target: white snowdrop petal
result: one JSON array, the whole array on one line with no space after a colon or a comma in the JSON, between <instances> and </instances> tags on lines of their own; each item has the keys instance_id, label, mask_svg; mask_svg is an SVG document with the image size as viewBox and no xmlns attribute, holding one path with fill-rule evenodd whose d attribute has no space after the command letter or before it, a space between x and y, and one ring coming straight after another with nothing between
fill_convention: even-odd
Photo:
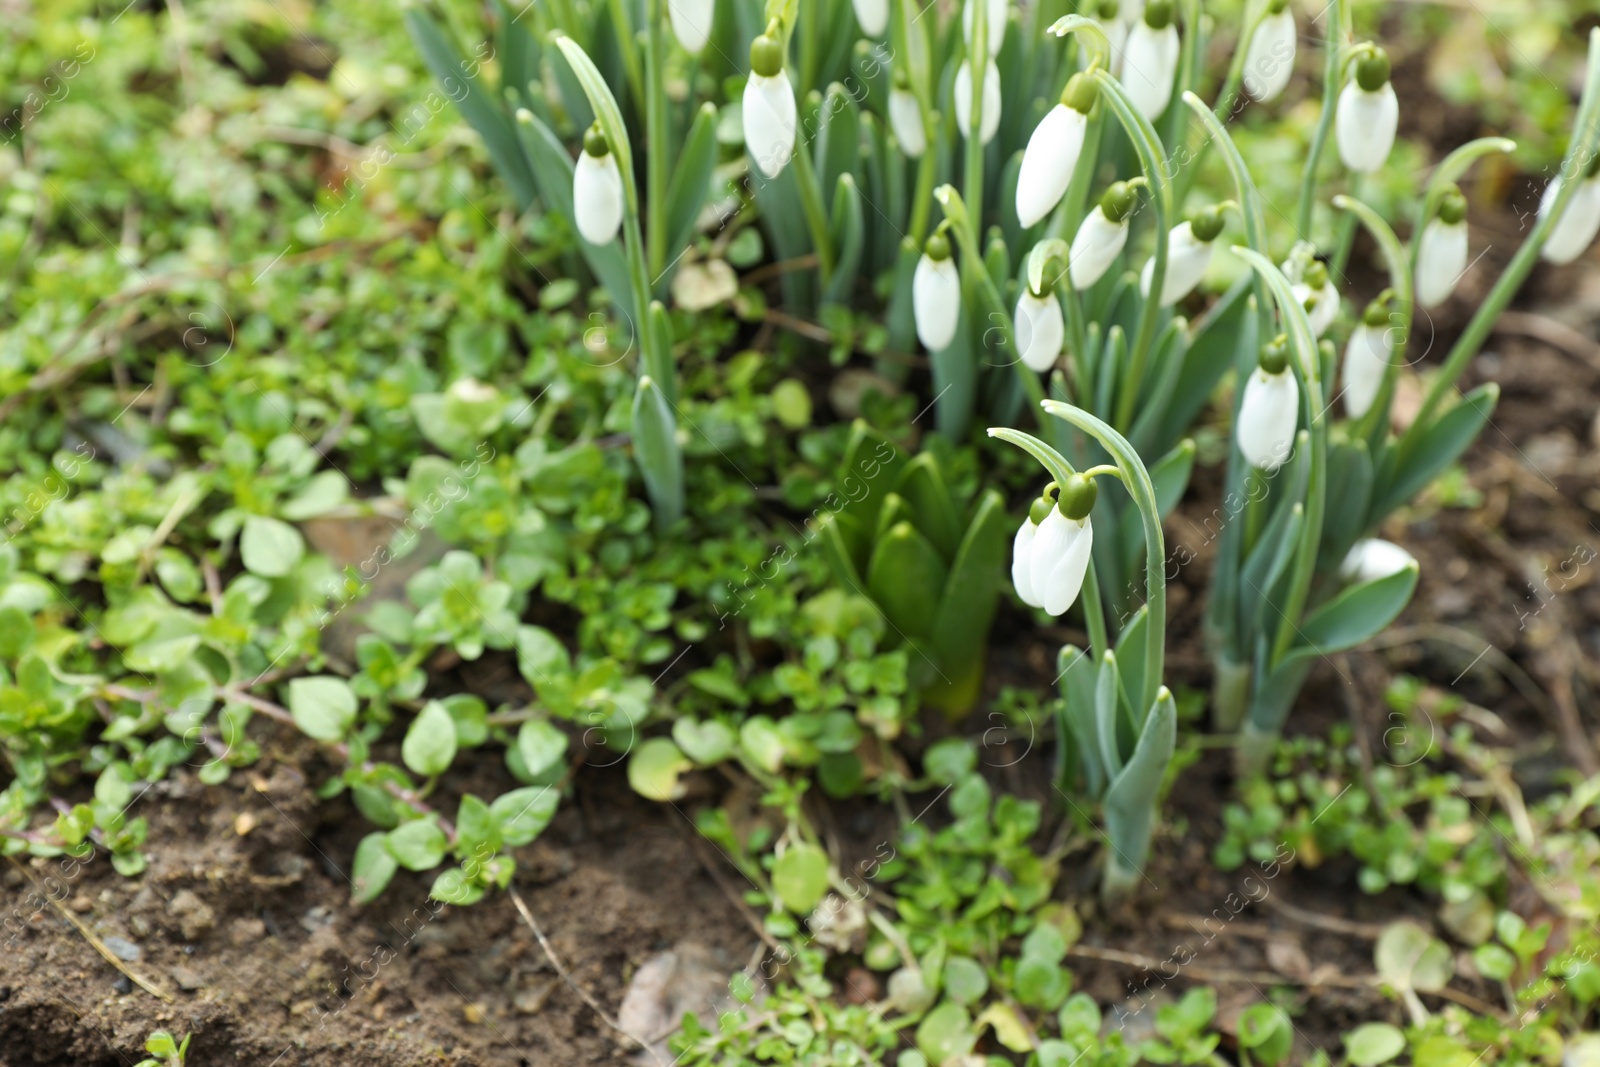
<instances>
[{"instance_id":1,"label":"white snowdrop petal","mask_svg":"<svg viewBox=\"0 0 1600 1067\"><path fill-rule=\"evenodd\" d=\"M793 88L785 72L769 77L752 73L747 81L742 101L742 116L744 136L747 150L760 171L768 178L775 178L789 162L793 154L797 117L797 111Z\"/></svg>"},{"instance_id":2,"label":"white snowdrop petal","mask_svg":"<svg viewBox=\"0 0 1600 1067\"><path fill-rule=\"evenodd\" d=\"M1574 192L1561 218L1552 229L1541 252L1542 258L1549 262L1560 264L1570 263L1586 250L1600 230L1600 179L1584 178ZM1551 210L1563 180L1558 176L1548 184L1543 195L1539 211L1541 218Z\"/></svg>"},{"instance_id":3,"label":"white snowdrop petal","mask_svg":"<svg viewBox=\"0 0 1600 1067\"><path fill-rule=\"evenodd\" d=\"M896 88L891 90L888 107L891 128L903 152L910 158L920 158L926 149L926 139L920 109L915 96L907 90Z\"/></svg>"},{"instance_id":4,"label":"white snowdrop petal","mask_svg":"<svg viewBox=\"0 0 1600 1067\"><path fill-rule=\"evenodd\" d=\"M913 274L913 310L918 336L925 348L931 352L941 351L950 345L957 328L960 309L960 280L953 259L935 260L923 254Z\"/></svg>"},{"instance_id":5,"label":"white snowdrop petal","mask_svg":"<svg viewBox=\"0 0 1600 1067\"><path fill-rule=\"evenodd\" d=\"M856 19L864 35L870 38L878 38L882 36L888 24L889 12L888 0L852 0Z\"/></svg>"},{"instance_id":6,"label":"white snowdrop petal","mask_svg":"<svg viewBox=\"0 0 1600 1067\"><path fill-rule=\"evenodd\" d=\"M1299 415L1298 383L1287 369L1277 374L1269 374L1258 367L1248 381L1238 415L1237 440L1242 453L1253 466L1269 472L1274 471L1287 459L1291 451Z\"/></svg>"},{"instance_id":7,"label":"white snowdrop petal","mask_svg":"<svg viewBox=\"0 0 1600 1067\"><path fill-rule=\"evenodd\" d=\"M1120 254L1128 240L1129 226L1126 219L1121 223L1110 222L1098 204L1082 222L1072 241L1069 257L1069 276L1074 289L1083 290L1094 285L1105 273Z\"/></svg>"},{"instance_id":8,"label":"white snowdrop petal","mask_svg":"<svg viewBox=\"0 0 1600 1067\"><path fill-rule=\"evenodd\" d=\"M596 157L582 151L575 165L573 195L575 224L582 238L591 244L604 245L614 240L623 220L624 192L621 175L613 153L607 152L604 156Z\"/></svg>"},{"instance_id":9,"label":"white snowdrop petal","mask_svg":"<svg viewBox=\"0 0 1600 1067\"><path fill-rule=\"evenodd\" d=\"M1370 326L1363 322L1352 333L1345 350L1342 397L1346 413L1353 418L1360 418L1369 410L1377 395L1392 354L1392 343L1388 326Z\"/></svg>"},{"instance_id":10,"label":"white snowdrop petal","mask_svg":"<svg viewBox=\"0 0 1600 1067\"><path fill-rule=\"evenodd\" d=\"M1174 227L1169 233L1166 269L1159 301L1161 306L1169 306L1184 298L1200 283L1210 262L1212 247L1211 242L1203 242L1194 237L1190 223L1186 221ZM1145 264L1141 274L1141 293L1148 298L1154 270L1154 255Z\"/></svg>"},{"instance_id":11,"label":"white snowdrop petal","mask_svg":"<svg viewBox=\"0 0 1600 1067\"><path fill-rule=\"evenodd\" d=\"M1320 339L1337 319L1341 301L1337 288L1330 279L1316 294L1316 300L1308 312L1308 319L1315 337Z\"/></svg>"},{"instance_id":12,"label":"white snowdrop petal","mask_svg":"<svg viewBox=\"0 0 1600 1067\"><path fill-rule=\"evenodd\" d=\"M1416 300L1421 307L1433 307L1441 303L1451 295L1467 266L1468 250L1468 232L1465 220L1452 224L1436 216L1425 227L1419 241L1417 253L1416 288Z\"/></svg>"},{"instance_id":13,"label":"white snowdrop petal","mask_svg":"<svg viewBox=\"0 0 1600 1067\"><path fill-rule=\"evenodd\" d=\"M998 129L1002 103L999 73L994 61L987 62L984 80L980 136L981 143L986 144L993 138ZM969 138L971 134L970 126L973 87L970 62L963 61L958 70L954 81L953 94L958 128L963 138Z\"/></svg>"},{"instance_id":14,"label":"white snowdrop petal","mask_svg":"<svg viewBox=\"0 0 1600 1067\"><path fill-rule=\"evenodd\" d=\"M1030 369L1039 373L1047 372L1053 367L1061 353L1065 335L1064 321L1060 303L1052 293L1039 297L1025 290L1018 302L1014 317L1014 340L1023 363Z\"/></svg>"},{"instance_id":15,"label":"white snowdrop petal","mask_svg":"<svg viewBox=\"0 0 1600 1067\"><path fill-rule=\"evenodd\" d=\"M683 48L691 54L698 54L703 48L712 30L714 18L714 0L668 0L669 21L674 34Z\"/></svg>"},{"instance_id":16,"label":"white snowdrop petal","mask_svg":"<svg viewBox=\"0 0 1600 1067\"><path fill-rule=\"evenodd\" d=\"M1247 49L1243 72L1243 82L1246 92L1255 99L1266 102L1276 98L1287 85L1292 73L1296 51L1297 33L1292 11L1286 6L1282 12L1266 15L1253 36Z\"/></svg>"},{"instance_id":17,"label":"white snowdrop petal","mask_svg":"<svg viewBox=\"0 0 1600 1067\"><path fill-rule=\"evenodd\" d=\"M1078 521L1062 518L1066 528L1063 547L1054 565L1047 574L1039 576L1043 587L1033 590L1043 602L1043 609L1052 616L1059 616L1071 607L1081 591L1092 550L1093 532L1091 521L1087 518Z\"/></svg>"},{"instance_id":18,"label":"white snowdrop petal","mask_svg":"<svg viewBox=\"0 0 1600 1067\"><path fill-rule=\"evenodd\" d=\"M976 6L980 3L984 5L987 17L985 30L987 51L991 57L997 55L1003 43L1008 13L1009 0L966 0L963 6L963 28L964 40L971 44L973 28L972 16Z\"/></svg>"},{"instance_id":19,"label":"white snowdrop petal","mask_svg":"<svg viewBox=\"0 0 1600 1067\"><path fill-rule=\"evenodd\" d=\"M1340 577L1350 584L1361 584L1386 578L1416 564L1415 558L1405 549L1388 541L1374 538L1361 540L1354 544L1340 565Z\"/></svg>"},{"instance_id":20,"label":"white snowdrop petal","mask_svg":"<svg viewBox=\"0 0 1600 1067\"><path fill-rule=\"evenodd\" d=\"M1014 586L1020 599L1031 607L1042 607L1042 603L1033 593L1031 579L1031 557L1032 547L1038 527L1030 518L1019 529L1014 539L1011 574Z\"/></svg>"},{"instance_id":21,"label":"white snowdrop petal","mask_svg":"<svg viewBox=\"0 0 1600 1067\"><path fill-rule=\"evenodd\" d=\"M1153 121L1165 110L1171 99L1180 51L1179 36L1176 27L1170 24L1159 30L1152 29L1142 20L1132 26L1124 47L1123 68L1120 79L1128 95L1143 115Z\"/></svg>"},{"instance_id":22,"label":"white snowdrop petal","mask_svg":"<svg viewBox=\"0 0 1600 1067\"><path fill-rule=\"evenodd\" d=\"M1071 107L1059 103L1050 110L1033 131L1021 162L1016 191L1017 216L1023 227L1031 227L1044 218L1056 207L1070 182L1084 144L1087 116Z\"/></svg>"},{"instance_id":23,"label":"white snowdrop petal","mask_svg":"<svg viewBox=\"0 0 1600 1067\"><path fill-rule=\"evenodd\" d=\"M1373 173L1383 166L1392 149L1398 124L1398 101L1391 83L1386 83L1376 91L1366 91L1352 78L1340 93L1336 113L1336 137L1341 158L1348 169L1358 173Z\"/></svg>"}]
</instances>

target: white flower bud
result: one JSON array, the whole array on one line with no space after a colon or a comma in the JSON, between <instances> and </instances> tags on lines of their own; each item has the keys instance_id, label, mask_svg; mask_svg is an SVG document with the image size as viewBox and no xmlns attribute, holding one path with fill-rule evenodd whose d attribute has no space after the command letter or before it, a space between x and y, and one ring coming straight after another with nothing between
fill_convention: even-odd
<instances>
[{"instance_id":1,"label":"white flower bud","mask_svg":"<svg viewBox=\"0 0 1600 1067\"><path fill-rule=\"evenodd\" d=\"M954 338L958 324L961 302L960 278L952 258L948 254L948 241L941 235L937 234L929 240L929 245L943 250L945 254L937 259L925 251L915 268L912 289L914 319L919 339L928 351L937 352L947 348Z\"/></svg>"},{"instance_id":2,"label":"white flower bud","mask_svg":"<svg viewBox=\"0 0 1600 1067\"><path fill-rule=\"evenodd\" d=\"M1343 370L1343 387L1342 397L1346 413L1353 418L1362 418L1370 408L1377 396L1393 353L1391 330L1387 324L1370 324L1364 321L1357 325L1346 346Z\"/></svg>"},{"instance_id":3,"label":"white flower bud","mask_svg":"<svg viewBox=\"0 0 1600 1067\"><path fill-rule=\"evenodd\" d=\"M1266 14L1248 45L1243 70L1243 82L1246 92L1257 101L1268 102L1280 95L1290 80L1296 55L1297 31L1292 11L1286 5L1280 12Z\"/></svg>"},{"instance_id":4,"label":"white flower bud","mask_svg":"<svg viewBox=\"0 0 1600 1067\"><path fill-rule=\"evenodd\" d=\"M1172 228L1169 234L1166 269L1159 301L1161 306L1170 306L1187 296L1201 281L1210 262L1213 243L1195 238L1190 221L1185 221ZM1146 263L1141 273L1141 293L1148 299L1153 275L1155 259L1153 255Z\"/></svg>"},{"instance_id":5,"label":"white flower bud","mask_svg":"<svg viewBox=\"0 0 1600 1067\"><path fill-rule=\"evenodd\" d=\"M1022 361L1029 369L1039 373L1047 372L1054 366L1061 353L1065 337L1064 321L1060 303L1051 292L1038 297L1025 288L1017 304L1014 315L1014 340Z\"/></svg>"},{"instance_id":6,"label":"white flower bud","mask_svg":"<svg viewBox=\"0 0 1600 1067\"><path fill-rule=\"evenodd\" d=\"M1044 603L1033 594L1031 579L1031 553L1038 526L1030 516L1019 529L1014 539L1012 566L1011 571L1013 583L1020 599L1027 605L1037 608L1042 607Z\"/></svg>"},{"instance_id":7,"label":"white flower bud","mask_svg":"<svg viewBox=\"0 0 1600 1067\"><path fill-rule=\"evenodd\" d=\"M888 0L852 0L853 7L857 22L862 32L866 37L875 39L881 37L887 27L889 16Z\"/></svg>"},{"instance_id":8,"label":"white flower bud","mask_svg":"<svg viewBox=\"0 0 1600 1067\"><path fill-rule=\"evenodd\" d=\"M1258 366L1248 380L1238 415L1237 442L1246 460L1254 466L1270 473L1282 465L1291 452L1299 416L1299 393L1297 380L1286 367L1272 374Z\"/></svg>"},{"instance_id":9,"label":"white flower bud","mask_svg":"<svg viewBox=\"0 0 1600 1067\"><path fill-rule=\"evenodd\" d=\"M1468 235L1465 221L1449 223L1436 216L1425 227L1419 239L1417 252L1416 291L1417 304L1425 308L1437 306L1451 295L1468 264Z\"/></svg>"},{"instance_id":10,"label":"white flower bud","mask_svg":"<svg viewBox=\"0 0 1600 1067\"><path fill-rule=\"evenodd\" d=\"M1357 60L1353 74L1340 93L1336 114L1336 137L1341 158L1348 169L1359 174L1376 172L1387 159L1394 143L1398 122L1398 101L1389 77L1389 62L1381 51L1374 51Z\"/></svg>"},{"instance_id":11,"label":"white flower bud","mask_svg":"<svg viewBox=\"0 0 1600 1067\"><path fill-rule=\"evenodd\" d=\"M702 51L712 31L715 11L714 0L668 0L669 21L674 34L685 51L697 55Z\"/></svg>"},{"instance_id":12,"label":"white flower bud","mask_svg":"<svg viewBox=\"0 0 1600 1067\"><path fill-rule=\"evenodd\" d=\"M1341 578L1349 584L1363 584L1389 577L1417 564L1415 558L1403 548L1390 542L1375 538L1360 540L1354 544L1340 565L1339 573Z\"/></svg>"},{"instance_id":13,"label":"white flower bud","mask_svg":"<svg viewBox=\"0 0 1600 1067\"><path fill-rule=\"evenodd\" d=\"M1171 99L1180 55L1180 40L1176 26L1169 20L1159 28L1152 27L1147 19L1155 8L1152 4L1146 11L1146 18L1132 25L1123 50L1123 69L1119 78L1129 97L1144 116L1153 121L1165 111Z\"/></svg>"},{"instance_id":14,"label":"white flower bud","mask_svg":"<svg viewBox=\"0 0 1600 1067\"><path fill-rule=\"evenodd\" d=\"M1570 263L1586 250L1600 230L1600 178L1586 177L1580 180L1560 219L1552 229L1541 251L1542 258L1551 263L1562 264ZM1557 177L1546 185L1538 215L1543 218L1552 208L1564 179Z\"/></svg>"},{"instance_id":15,"label":"white flower bud","mask_svg":"<svg viewBox=\"0 0 1600 1067\"><path fill-rule=\"evenodd\" d=\"M1002 102L1000 79L995 62L991 59L986 62L983 89L980 140L985 145L995 136L1000 122ZM953 94L957 125L963 139L971 137L970 125L973 95L972 75L970 62L963 60L954 79Z\"/></svg>"},{"instance_id":16,"label":"white flower bud","mask_svg":"<svg viewBox=\"0 0 1600 1067\"><path fill-rule=\"evenodd\" d=\"M1057 506L1051 506L1048 514L1040 523L1032 542L1028 578L1030 592L1050 616L1060 616L1075 602L1083 584L1092 551L1093 534L1092 521L1088 516L1078 520L1068 519Z\"/></svg>"},{"instance_id":17,"label":"white flower bud","mask_svg":"<svg viewBox=\"0 0 1600 1067\"><path fill-rule=\"evenodd\" d=\"M614 154L608 150L596 157L586 148L580 154L575 166L573 184L574 220L579 233L585 241L595 245L605 245L615 239L623 220L624 204L624 190L622 178Z\"/></svg>"},{"instance_id":18,"label":"white flower bud","mask_svg":"<svg viewBox=\"0 0 1600 1067\"><path fill-rule=\"evenodd\" d=\"M1088 115L1064 103L1058 103L1045 116L1033 132L1023 156L1016 189L1016 207L1019 220L1024 228L1031 227L1048 215L1058 204L1071 180L1083 147ZM987 103L985 118L987 126Z\"/></svg>"},{"instance_id":19,"label":"white flower bud","mask_svg":"<svg viewBox=\"0 0 1600 1067\"><path fill-rule=\"evenodd\" d=\"M762 173L768 178L775 178L792 159L797 125L797 109L792 85L785 71L780 69L776 75L765 76L752 72L746 84L742 101L742 118L745 143L750 156Z\"/></svg>"},{"instance_id":20,"label":"white flower bud","mask_svg":"<svg viewBox=\"0 0 1600 1067\"><path fill-rule=\"evenodd\" d=\"M902 151L910 158L920 158L926 150L926 137L919 105L914 95L909 90L896 87L891 89L888 106L890 125Z\"/></svg>"},{"instance_id":21,"label":"white flower bud","mask_svg":"<svg viewBox=\"0 0 1600 1067\"><path fill-rule=\"evenodd\" d=\"M1072 240L1069 258L1069 277L1074 288L1081 291L1090 287L1100 280L1125 247L1130 229L1128 214L1118 222L1112 222L1106 215L1102 205L1097 205L1084 219Z\"/></svg>"},{"instance_id":22,"label":"white flower bud","mask_svg":"<svg viewBox=\"0 0 1600 1067\"><path fill-rule=\"evenodd\" d=\"M1008 0L966 0L963 6L963 26L964 40L970 45L972 40L973 22L973 12L979 4L983 4L987 17L985 30L987 51L991 57L996 56L1002 47L1008 14Z\"/></svg>"}]
</instances>

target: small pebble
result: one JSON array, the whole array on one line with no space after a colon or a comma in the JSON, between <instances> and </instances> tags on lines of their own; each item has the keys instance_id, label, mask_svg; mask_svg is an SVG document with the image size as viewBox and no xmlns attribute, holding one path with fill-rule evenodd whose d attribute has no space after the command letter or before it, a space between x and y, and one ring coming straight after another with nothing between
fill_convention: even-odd
<instances>
[{"instance_id":1,"label":"small pebble","mask_svg":"<svg viewBox=\"0 0 1600 1067\"><path fill-rule=\"evenodd\" d=\"M182 966L174 966L170 971L172 978L182 990L191 992L205 987L208 983L204 976L192 969Z\"/></svg>"},{"instance_id":2,"label":"small pebble","mask_svg":"<svg viewBox=\"0 0 1600 1067\"><path fill-rule=\"evenodd\" d=\"M80 894L72 899L69 906L75 912L79 914L85 914L89 912L93 909L93 902L86 896Z\"/></svg>"},{"instance_id":3,"label":"small pebble","mask_svg":"<svg viewBox=\"0 0 1600 1067\"><path fill-rule=\"evenodd\" d=\"M102 944L118 958L126 962L135 962L141 958L142 950L138 945L120 936L112 935L102 939Z\"/></svg>"},{"instance_id":4,"label":"small pebble","mask_svg":"<svg viewBox=\"0 0 1600 1067\"><path fill-rule=\"evenodd\" d=\"M133 983L129 977L125 975L119 974L113 985L115 991L119 994L128 994L132 992L133 988Z\"/></svg>"},{"instance_id":5,"label":"small pebble","mask_svg":"<svg viewBox=\"0 0 1600 1067\"><path fill-rule=\"evenodd\" d=\"M473 1003L468 1003L463 1008L463 1015L466 1021L470 1024L479 1024L483 1022L485 1018L485 1014L483 1009L480 1005Z\"/></svg>"}]
</instances>

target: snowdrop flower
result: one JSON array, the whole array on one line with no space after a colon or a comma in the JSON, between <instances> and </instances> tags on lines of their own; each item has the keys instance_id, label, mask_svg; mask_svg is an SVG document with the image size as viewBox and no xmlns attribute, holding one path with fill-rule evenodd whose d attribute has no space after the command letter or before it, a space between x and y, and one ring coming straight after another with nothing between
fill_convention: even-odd
<instances>
[{"instance_id":1,"label":"snowdrop flower","mask_svg":"<svg viewBox=\"0 0 1600 1067\"><path fill-rule=\"evenodd\" d=\"M875 39L881 37L887 27L889 15L888 0L852 0L853 7L857 22L862 32L866 37Z\"/></svg>"},{"instance_id":2,"label":"snowdrop flower","mask_svg":"<svg viewBox=\"0 0 1600 1067\"><path fill-rule=\"evenodd\" d=\"M1030 370L1039 373L1047 372L1053 367L1061 353L1065 335L1064 321L1060 303L1048 288L1044 294L1036 294L1025 286L1014 313L1014 340L1022 361Z\"/></svg>"},{"instance_id":3,"label":"snowdrop flower","mask_svg":"<svg viewBox=\"0 0 1600 1067\"><path fill-rule=\"evenodd\" d=\"M1130 28L1143 18L1146 4L1144 0L1123 0L1119 3L1120 17L1126 26Z\"/></svg>"},{"instance_id":4,"label":"snowdrop flower","mask_svg":"<svg viewBox=\"0 0 1600 1067\"><path fill-rule=\"evenodd\" d=\"M961 300L960 279L952 259L949 239L939 230L927 239L913 276L913 313L918 336L925 348L931 352L941 351L949 346L957 329Z\"/></svg>"},{"instance_id":5,"label":"snowdrop flower","mask_svg":"<svg viewBox=\"0 0 1600 1067\"><path fill-rule=\"evenodd\" d=\"M583 149L575 166L573 184L574 221L581 236L590 244L605 245L615 239L623 219L624 201L624 186L618 165L605 136L596 123L586 131L583 141Z\"/></svg>"},{"instance_id":6,"label":"snowdrop flower","mask_svg":"<svg viewBox=\"0 0 1600 1067\"><path fill-rule=\"evenodd\" d=\"M1072 241L1069 259L1069 276L1074 289L1083 290L1094 285L1121 253L1127 241L1130 227L1129 220L1137 198L1133 182L1116 182L1109 187L1097 206L1085 217Z\"/></svg>"},{"instance_id":7,"label":"snowdrop flower","mask_svg":"<svg viewBox=\"0 0 1600 1067\"><path fill-rule=\"evenodd\" d=\"M793 88L783 68L783 53L774 21L765 33L755 38L750 50L752 72L745 86L742 102L742 119L745 144L752 159L767 178L774 178L785 168L793 154L797 117L797 111Z\"/></svg>"},{"instance_id":8,"label":"snowdrop flower","mask_svg":"<svg viewBox=\"0 0 1600 1067\"><path fill-rule=\"evenodd\" d=\"M1289 9L1288 0L1271 0L1267 12L1249 41L1244 63L1243 82L1246 92L1258 101L1268 102L1280 95L1291 77L1296 52L1297 32L1293 14Z\"/></svg>"},{"instance_id":9,"label":"snowdrop flower","mask_svg":"<svg viewBox=\"0 0 1600 1067\"><path fill-rule=\"evenodd\" d=\"M1368 305L1361 322L1352 333L1346 346L1343 370L1343 400L1346 413L1353 418L1362 418L1371 407L1381 387L1386 370L1392 358L1394 345L1386 294Z\"/></svg>"},{"instance_id":10,"label":"snowdrop flower","mask_svg":"<svg viewBox=\"0 0 1600 1067\"><path fill-rule=\"evenodd\" d=\"M1000 81L997 67L992 58L986 61L983 89L980 140L985 145L993 138L998 129L1002 105ZM958 128L963 138L971 138L971 114L973 98L972 74L970 61L964 60L958 69L953 86L954 104Z\"/></svg>"},{"instance_id":11,"label":"snowdrop flower","mask_svg":"<svg viewBox=\"0 0 1600 1067\"><path fill-rule=\"evenodd\" d=\"M1145 117L1153 121L1165 110L1171 99L1180 53L1179 35L1174 22L1173 0L1149 0L1145 7L1142 19L1133 25L1128 34L1123 53L1123 69L1119 79L1135 105Z\"/></svg>"},{"instance_id":12,"label":"snowdrop flower","mask_svg":"<svg viewBox=\"0 0 1600 1067\"><path fill-rule=\"evenodd\" d=\"M1600 230L1600 177L1590 173L1581 178L1561 217L1551 230L1540 256L1548 262L1559 264L1570 263L1585 251ZM1538 214L1542 218L1551 211L1564 179L1559 176L1546 185ZM1600 155L1591 168L1600 163Z\"/></svg>"},{"instance_id":13,"label":"snowdrop flower","mask_svg":"<svg viewBox=\"0 0 1600 1067\"><path fill-rule=\"evenodd\" d=\"M927 149L926 135L920 107L903 74L899 73L899 79L891 89L888 105L890 126L901 149L909 158L920 158Z\"/></svg>"},{"instance_id":14,"label":"snowdrop flower","mask_svg":"<svg viewBox=\"0 0 1600 1067\"><path fill-rule=\"evenodd\" d=\"M1288 355L1287 339L1282 336L1263 348L1257 368L1247 382L1238 415L1236 434L1240 450L1251 465L1269 473L1275 471L1289 457L1299 417L1299 390L1297 381L1287 365Z\"/></svg>"},{"instance_id":15,"label":"snowdrop flower","mask_svg":"<svg viewBox=\"0 0 1600 1067\"><path fill-rule=\"evenodd\" d=\"M1122 17L1123 5L1117 0L1101 0L1091 16L1105 34L1110 46L1110 63L1109 70L1112 75L1120 78L1123 67L1123 54L1131 20ZM1088 49L1081 49L1078 54L1078 66L1081 71L1089 67Z\"/></svg>"},{"instance_id":16,"label":"snowdrop flower","mask_svg":"<svg viewBox=\"0 0 1600 1067\"><path fill-rule=\"evenodd\" d=\"M1358 173L1373 173L1384 164L1393 146L1398 122L1398 103L1390 78L1390 64L1385 52L1375 47L1356 61L1355 77L1347 82L1339 97L1336 115L1336 137L1341 158L1348 169Z\"/></svg>"},{"instance_id":17,"label":"snowdrop flower","mask_svg":"<svg viewBox=\"0 0 1600 1067\"><path fill-rule=\"evenodd\" d=\"M990 57L997 55L1003 43L1008 13L1008 0L966 0L963 12L963 25L964 39L970 47L973 35L973 14L979 4L983 5L987 16L985 30L987 51Z\"/></svg>"},{"instance_id":18,"label":"snowdrop flower","mask_svg":"<svg viewBox=\"0 0 1600 1067\"><path fill-rule=\"evenodd\" d=\"M1362 584L1386 578L1418 565L1416 559L1403 548L1390 542L1375 538L1356 541L1340 565L1339 574L1344 581L1353 584Z\"/></svg>"},{"instance_id":19,"label":"snowdrop flower","mask_svg":"<svg viewBox=\"0 0 1600 1067\"><path fill-rule=\"evenodd\" d=\"M1468 237L1465 217L1467 205L1459 190L1452 187L1441 200L1437 215L1427 223L1419 237L1416 256L1416 298L1419 305L1426 308L1438 305L1450 296L1467 266L1468 250Z\"/></svg>"},{"instance_id":20,"label":"snowdrop flower","mask_svg":"<svg viewBox=\"0 0 1600 1067\"><path fill-rule=\"evenodd\" d=\"M708 40L714 21L714 0L668 0L669 21L674 34L683 48L691 54L698 55Z\"/></svg>"},{"instance_id":21,"label":"snowdrop flower","mask_svg":"<svg viewBox=\"0 0 1600 1067\"><path fill-rule=\"evenodd\" d=\"M1213 206L1198 213L1195 218L1173 227L1168 236L1166 269L1159 301L1160 306L1170 306L1187 296L1199 283L1209 265L1212 253L1212 243L1221 232L1223 221L1221 206ZM1141 274L1141 294L1149 298L1155 262L1154 255L1145 264Z\"/></svg>"},{"instance_id":22,"label":"snowdrop flower","mask_svg":"<svg viewBox=\"0 0 1600 1067\"><path fill-rule=\"evenodd\" d=\"M1042 608L1052 616L1060 616L1075 602L1082 586L1092 551L1093 531L1090 516L1098 492L1093 480L1083 475L1073 475L1060 490L1058 501L1052 502L1047 495L1034 502L1027 521L1013 544L1013 582L1025 603Z\"/></svg>"},{"instance_id":23,"label":"snowdrop flower","mask_svg":"<svg viewBox=\"0 0 1600 1067\"><path fill-rule=\"evenodd\" d=\"M1314 259L1305 270L1302 280L1292 286L1292 292L1305 308L1313 336L1319 339L1336 320L1341 301L1337 288L1332 282L1325 264Z\"/></svg>"},{"instance_id":24,"label":"snowdrop flower","mask_svg":"<svg viewBox=\"0 0 1600 1067\"><path fill-rule=\"evenodd\" d=\"M1068 82L1058 103L1045 116L1033 132L1023 156L1016 189L1016 207L1019 220L1024 228L1031 227L1044 218L1056 207L1070 183L1083 147L1089 112L1094 104L1096 93L1095 84L1088 74L1075 74ZM987 127L988 106L986 101L984 119Z\"/></svg>"}]
</instances>

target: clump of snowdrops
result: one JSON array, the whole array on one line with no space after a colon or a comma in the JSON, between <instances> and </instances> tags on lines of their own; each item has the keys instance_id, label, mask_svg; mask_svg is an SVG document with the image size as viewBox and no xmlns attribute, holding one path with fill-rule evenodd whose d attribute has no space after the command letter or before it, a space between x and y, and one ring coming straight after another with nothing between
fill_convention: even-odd
<instances>
[{"instance_id":1,"label":"clump of snowdrops","mask_svg":"<svg viewBox=\"0 0 1600 1067\"><path fill-rule=\"evenodd\" d=\"M924 6L916 0L647 0L641 11L621 4L542 4L521 19L497 5L498 90L459 76L460 52L426 14L409 15L426 57L483 137L521 202L572 219L588 271L616 307L642 328L632 446L659 521L669 528L682 512L683 481L671 336L662 300L681 262L709 255L728 220L758 216L772 257L816 265L780 275L786 311L825 318L840 308L882 317L890 350L926 349L938 432L961 441L978 415L1037 456L1050 475L1015 537L1012 578L1020 600L1045 615L1081 612L1093 647L1063 686L1063 783L1103 800L1117 855L1106 884L1123 889L1142 863L1170 742L1170 700L1160 688L1162 518L1185 492L1196 451L1186 434L1219 388L1231 382L1233 429L1206 629L1215 665L1214 723L1238 737L1241 769L1259 769L1317 659L1365 642L1395 619L1414 591L1419 563L1375 534L1385 519L1459 458L1491 416L1498 394L1492 383L1460 396L1454 385L1537 260L1571 261L1600 230L1600 34L1591 37L1588 74L1565 161L1520 247L1442 363L1427 372L1423 404L1403 427L1391 417L1417 308L1445 302L1470 263L1469 204L1456 183L1478 158L1515 147L1501 137L1473 140L1437 163L1400 236L1358 193L1390 159L1402 108L1384 48L1357 34L1350 0L1335 0L1323 14L1321 99L1295 208L1269 213L1226 124L1245 107L1278 107L1311 24L1285 0L1252 1L1236 26L1204 17L1198 0L1047 0L1019 7L1002 0ZM1374 300L1358 304L1346 271L1358 223L1381 249L1390 283ZM1209 104L1208 35L1232 39L1232 55ZM1230 255L1249 269L1220 296L1205 283ZM1196 188L1202 158L1218 153L1231 187ZM1346 220L1321 247L1308 239L1325 204ZM1094 478L1118 476L1131 492L1098 493Z\"/></svg>"}]
</instances>

